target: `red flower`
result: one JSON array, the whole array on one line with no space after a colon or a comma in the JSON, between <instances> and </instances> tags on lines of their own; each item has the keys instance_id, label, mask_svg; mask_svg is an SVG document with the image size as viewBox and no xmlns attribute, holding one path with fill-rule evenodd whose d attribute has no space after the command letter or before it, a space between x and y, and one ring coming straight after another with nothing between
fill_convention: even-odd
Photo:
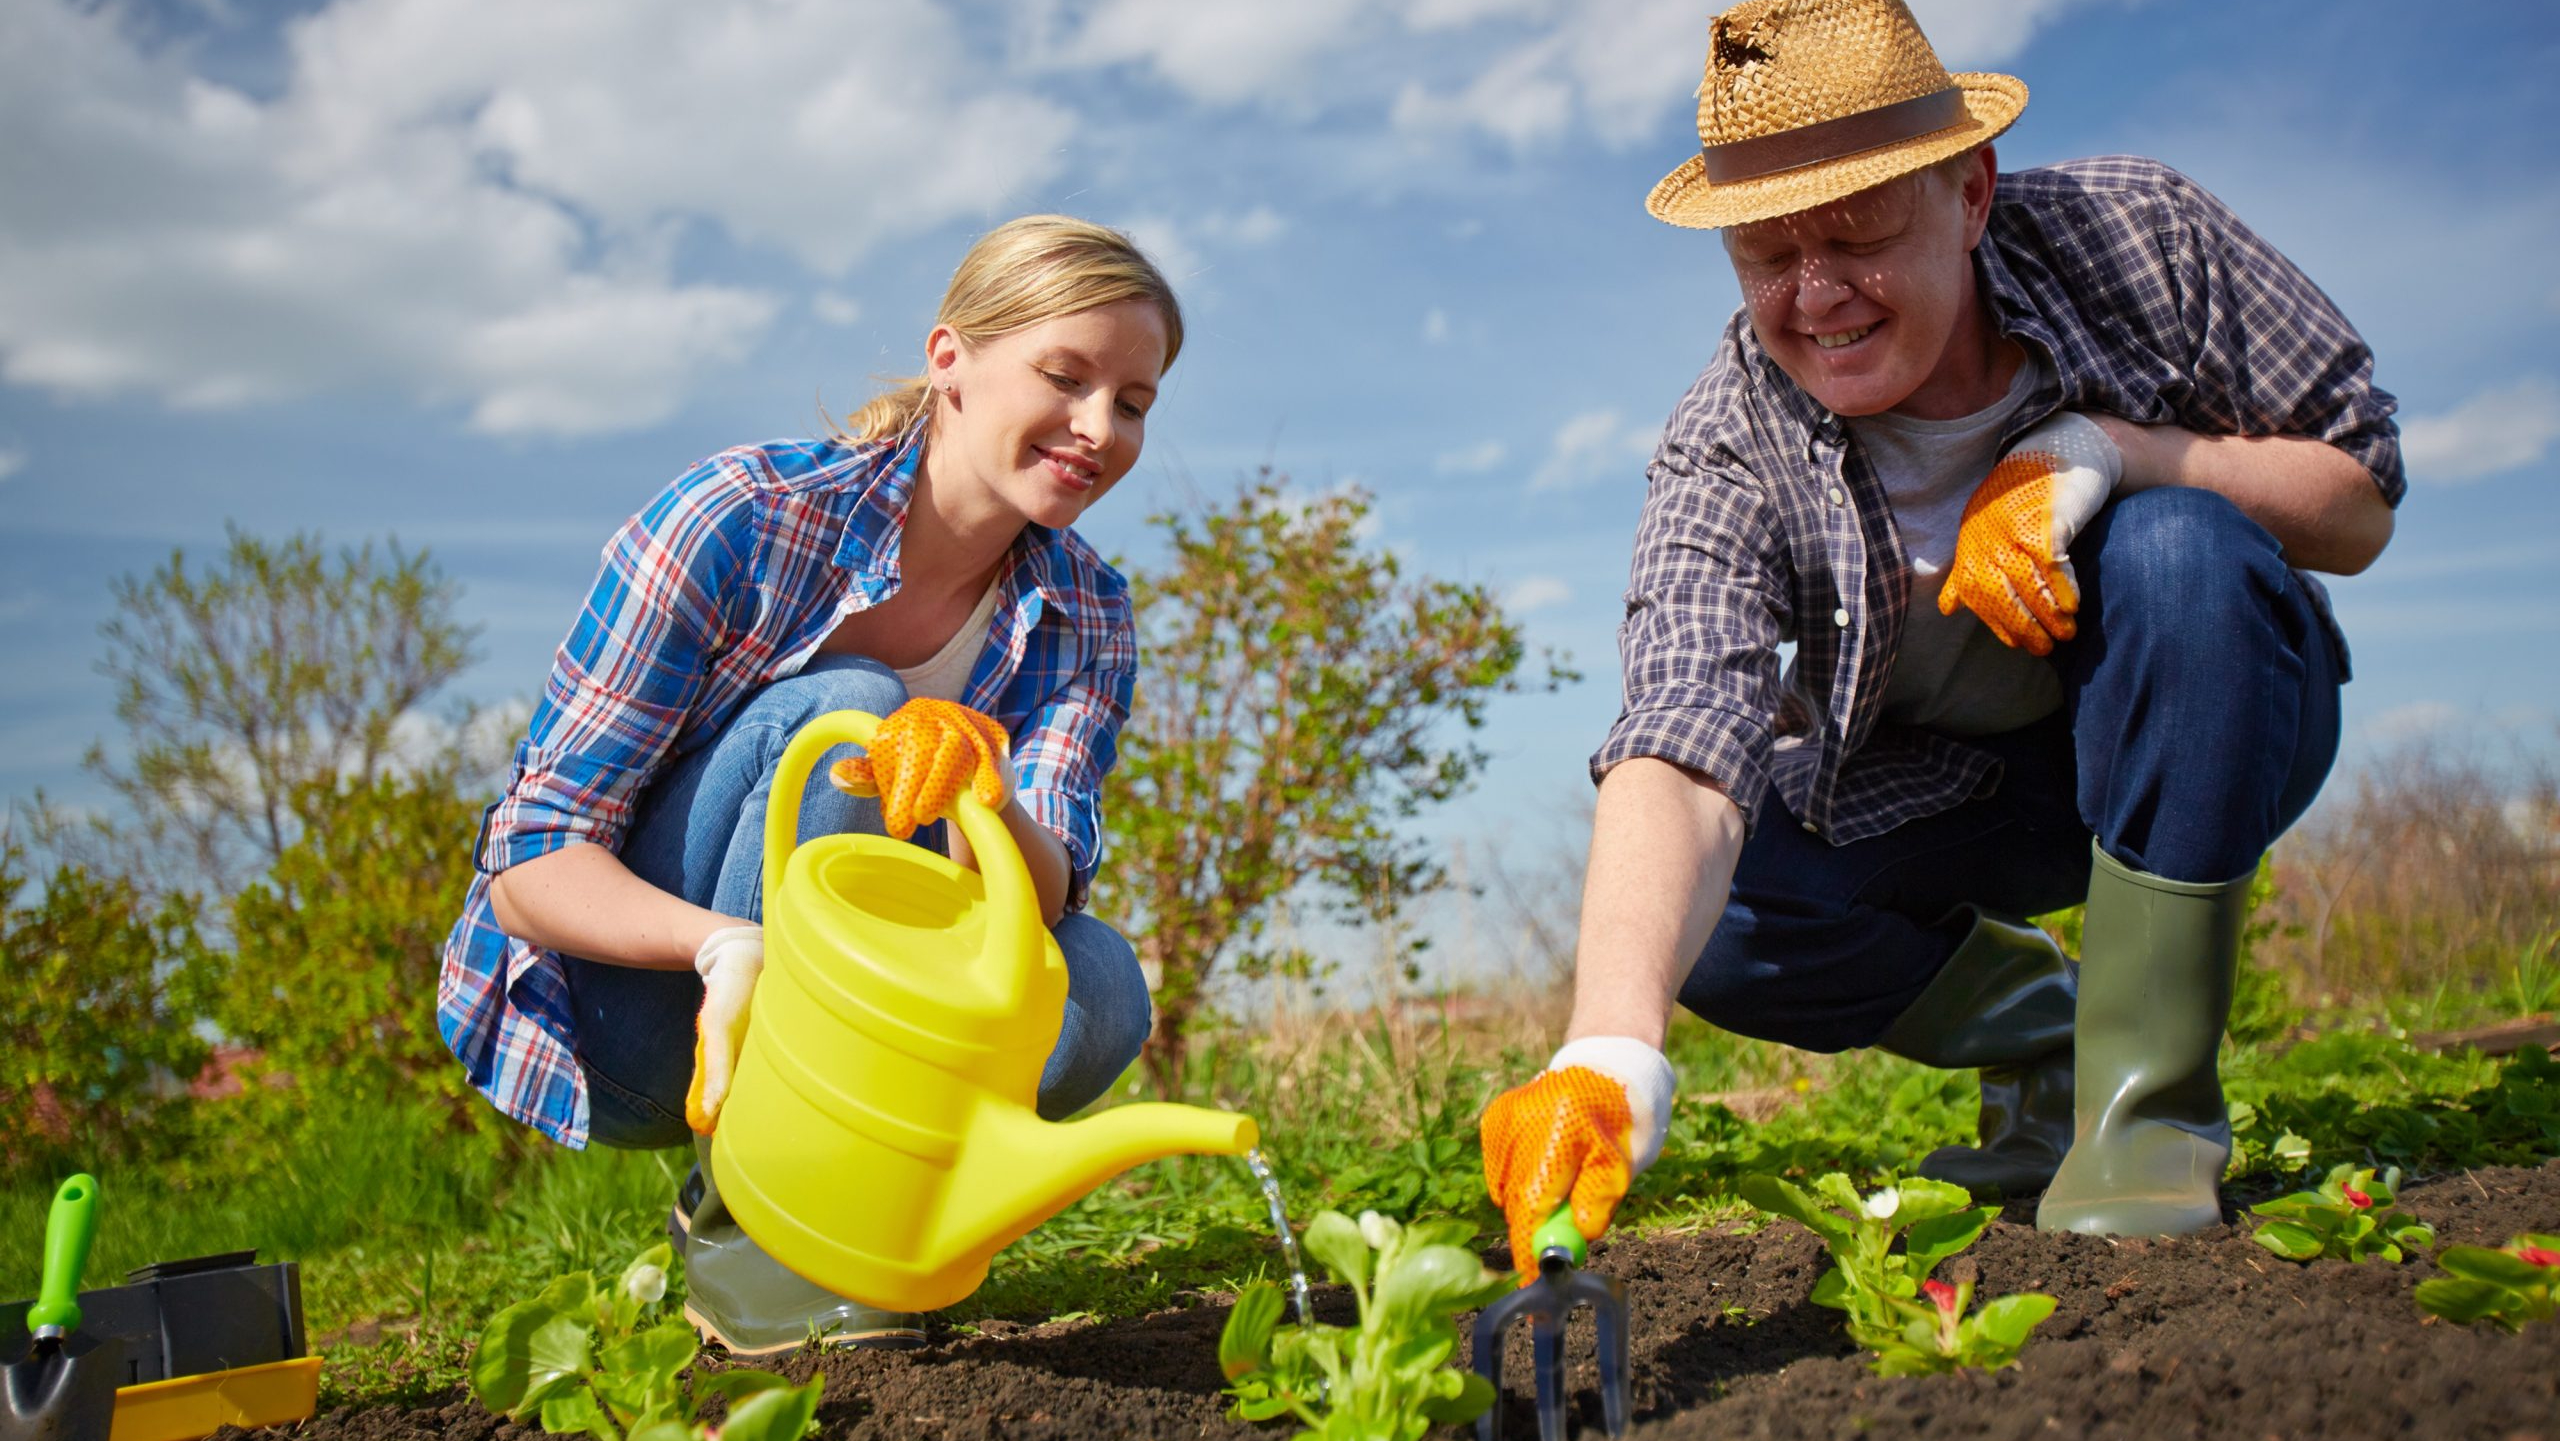
<instances>
[{"instance_id":1,"label":"red flower","mask_svg":"<svg viewBox=\"0 0 2560 1441\"><path fill-rule=\"evenodd\" d=\"M2536 1246L2528 1245L2520 1245L2514 1253L2520 1259L2532 1265L2547 1267L2560 1267L2560 1253Z\"/></svg>"},{"instance_id":2,"label":"red flower","mask_svg":"<svg viewBox=\"0 0 2560 1441\"><path fill-rule=\"evenodd\" d=\"M1957 1293L1955 1288L1942 1281L1931 1279L1922 1283L1922 1289L1941 1312L1952 1315L1957 1305Z\"/></svg>"},{"instance_id":3,"label":"red flower","mask_svg":"<svg viewBox=\"0 0 2560 1441\"><path fill-rule=\"evenodd\" d=\"M2350 1205L2357 1209L2366 1209L2372 1205L2372 1199L2369 1194L2356 1188L2351 1183L2342 1187L2344 1196Z\"/></svg>"}]
</instances>

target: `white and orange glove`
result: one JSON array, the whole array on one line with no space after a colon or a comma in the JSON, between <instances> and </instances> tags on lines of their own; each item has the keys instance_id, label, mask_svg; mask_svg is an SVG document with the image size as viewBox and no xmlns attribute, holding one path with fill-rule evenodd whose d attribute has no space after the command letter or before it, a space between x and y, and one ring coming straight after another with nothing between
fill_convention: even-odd
<instances>
[{"instance_id":1,"label":"white and orange glove","mask_svg":"<svg viewBox=\"0 0 2560 1441\"><path fill-rule=\"evenodd\" d=\"M1941 615L1953 615L1960 604L1974 612L2003 643L2041 656L2075 635L2079 592L2067 548L2109 498L2121 479L2122 457L2115 443L2095 421L2077 412L2061 412L2023 435L1977 489L1962 513L1954 555L1937 598Z\"/></svg>"},{"instance_id":2,"label":"white and orange glove","mask_svg":"<svg viewBox=\"0 0 2560 1441\"><path fill-rule=\"evenodd\" d=\"M1666 1134L1676 1078L1666 1057L1656 1047L1630 1037L1600 1036L1568 1041L1539 1076L1493 1099L1479 1125L1488 1194L1505 1214L1515 1268L1525 1284L1537 1274L1531 1240L1537 1230L1569 1197L1574 1225L1587 1241L1599 1238L1634 1179L1658 1157Z\"/></svg>"},{"instance_id":3,"label":"white and orange glove","mask_svg":"<svg viewBox=\"0 0 2560 1441\"><path fill-rule=\"evenodd\" d=\"M754 992L764 966L764 944L760 925L737 925L714 930L696 951L695 967L704 984L704 1000L698 1016L694 1072L684 1107L688 1124L697 1134L710 1135L727 1097L747 1031Z\"/></svg>"},{"instance_id":4,"label":"white and orange glove","mask_svg":"<svg viewBox=\"0 0 2560 1441\"><path fill-rule=\"evenodd\" d=\"M829 781L839 789L855 796L881 798L884 829L893 839L908 840L917 826L944 816L965 784L989 808L1000 807L1009 796L1008 739L1001 725L987 715L954 702L915 697L881 720L865 756L839 761L829 768Z\"/></svg>"}]
</instances>

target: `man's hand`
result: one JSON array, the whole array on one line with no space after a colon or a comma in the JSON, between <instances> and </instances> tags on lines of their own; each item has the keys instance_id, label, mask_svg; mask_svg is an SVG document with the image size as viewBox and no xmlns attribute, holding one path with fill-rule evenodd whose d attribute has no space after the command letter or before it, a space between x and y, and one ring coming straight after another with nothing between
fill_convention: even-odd
<instances>
[{"instance_id":1,"label":"man's hand","mask_svg":"<svg viewBox=\"0 0 2560 1441\"><path fill-rule=\"evenodd\" d=\"M865 756L839 761L829 769L830 783L852 795L881 798L884 829L893 839L908 839L916 827L944 816L964 784L990 809L1003 805L1009 793L1006 733L993 718L960 704L929 698L910 699L880 723Z\"/></svg>"},{"instance_id":2,"label":"man's hand","mask_svg":"<svg viewBox=\"0 0 2560 1441\"><path fill-rule=\"evenodd\" d=\"M697 951L695 966L704 983L704 1001L697 1019L697 1040L694 1071L685 1106L687 1124L698 1134L711 1135L728 1094L746 1034L753 995L764 964L764 949L760 925L736 925L712 931Z\"/></svg>"},{"instance_id":3,"label":"man's hand","mask_svg":"<svg viewBox=\"0 0 2560 1441\"><path fill-rule=\"evenodd\" d=\"M2063 411L2022 436L1976 491L1963 512L1955 552L1937 599L1941 615L1953 615L1960 604L1974 612L2005 645L2049 655L2055 642L2074 638L2079 594L2067 548L2114 491L2122 475L2122 457L2112 439L2089 416Z\"/></svg>"},{"instance_id":4,"label":"man's hand","mask_svg":"<svg viewBox=\"0 0 2560 1441\"><path fill-rule=\"evenodd\" d=\"M1658 1156L1666 1130L1674 1079L1669 1062L1657 1048L1629 1037L1584 1037L1561 1048L1542 1075L1495 1098L1481 1118L1480 1136L1488 1193L1505 1214L1515 1268L1525 1284L1534 1274L1533 1232L1569 1197L1575 1226L1588 1241L1599 1238L1634 1178Z\"/></svg>"}]
</instances>

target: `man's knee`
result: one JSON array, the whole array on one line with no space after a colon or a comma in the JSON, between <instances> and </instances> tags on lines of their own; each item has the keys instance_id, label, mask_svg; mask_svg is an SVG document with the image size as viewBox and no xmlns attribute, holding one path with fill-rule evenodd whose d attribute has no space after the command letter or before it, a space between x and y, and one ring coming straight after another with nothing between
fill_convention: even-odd
<instances>
[{"instance_id":1,"label":"man's knee","mask_svg":"<svg viewBox=\"0 0 2560 1441\"><path fill-rule=\"evenodd\" d=\"M2221 494L2190 487L2164 487L2124 496L2108 506L2096 527L2094 555L2079 559L2084 578L2099 595L2105 620L2138 623L2148 615L2168 619L2186 631L2196 630L2217 606L2264 606L2269 581L2283 574L2279 547L2272 536Z\"/></svg>"}]
</instances>

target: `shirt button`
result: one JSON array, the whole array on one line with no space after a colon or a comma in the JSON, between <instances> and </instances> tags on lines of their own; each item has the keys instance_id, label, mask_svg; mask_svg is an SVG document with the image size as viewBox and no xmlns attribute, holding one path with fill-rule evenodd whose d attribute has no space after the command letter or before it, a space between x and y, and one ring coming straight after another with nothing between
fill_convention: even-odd
<instances>
[{"instance_id":1,"label":"shirt button","mask_svg":"<svg viewBox=\"0 0 2560 1441\"><path fill-rule=\"evenodd\" d=\"M1845 628L1850 624L1850 613L1844 608L1834 610L1832 618L1836 627Z\"/></svg>"},{"instance_id":2,"label":"shirt button","mask_svg":"<svg viewBox=\"0 0 2560 1441\"><path fill-rule=\"evenodd\" d=\"M1836 506L1845 505L1846 498L1845 491L1838 487L1832 487L1829 492L1829 498L1832 504Z\"/></svg>"},{"instance_id":3,"label":"shirt button","mask_svg":"<svg viewBox=\"0 0 2560 1441\"><path fill-rule=\"evenodd\" d=\"M1807 820L1802 823L1802 829L1806 832L1812 834L1818 834L1818 828L1815 822Z\"/></svg>"}]
</instances>

